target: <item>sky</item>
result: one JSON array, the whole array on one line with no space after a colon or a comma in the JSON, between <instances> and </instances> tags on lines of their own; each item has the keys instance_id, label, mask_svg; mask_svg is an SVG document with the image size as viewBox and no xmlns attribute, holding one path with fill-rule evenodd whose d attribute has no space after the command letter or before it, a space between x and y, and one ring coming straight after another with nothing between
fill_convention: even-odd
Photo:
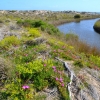
<instances>
[{"instance_id":1,"label":"sky","mask_svg":"<svg viewBox=\"0 0 100 100\"><path fill-rule=\"evenodd\" d=\"M68 11L66 10L79 11L94 12L100 12L100 0L1 0L0 3L0 10L44 10L59 11Z\"/></svg>"}]
</instances>

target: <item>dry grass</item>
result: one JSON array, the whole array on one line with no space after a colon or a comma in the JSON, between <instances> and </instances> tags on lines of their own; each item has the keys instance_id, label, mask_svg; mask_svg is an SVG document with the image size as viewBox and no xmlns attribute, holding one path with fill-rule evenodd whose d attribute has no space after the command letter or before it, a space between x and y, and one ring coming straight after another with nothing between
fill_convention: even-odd
<instances>
[{"instance_id":1,"label":"dry grass","mask_svg":"<svg viewBox=\"0 0 100 100\"><path fill-rule=\"evenodd\" d=\"M78 40L77 41L73 40L69 40L71 41L67 41L68 44L73 46L74 48L75 46L76 51L80 53L82 53L82 52L86 54L100 55L100 51L95 47L92 47L86 43Z\"/></svg>"},{"instance_id":2,"label":"dry grass","mask_svg":"<svg viewBox=\"0 0 100 100\"><path fill-rule=\"evenodd\" d=\"M96 55L100 56L100 52L98 48L94 47L92 47L86 43L82 41L79 40L77 36L78 35L74 35L72 34L67 36L67 37L62 33L60 37L58 36L54 36L47 34L45 34L45 37L49 39L50 38L52 38L53 40L53 38L57 40L55 41L59 41L59 40L66 44L67 44L74 47L76 52L79 53L83 53L91 55L92 53L92 55Z\"/></svg>"}]
</instances>

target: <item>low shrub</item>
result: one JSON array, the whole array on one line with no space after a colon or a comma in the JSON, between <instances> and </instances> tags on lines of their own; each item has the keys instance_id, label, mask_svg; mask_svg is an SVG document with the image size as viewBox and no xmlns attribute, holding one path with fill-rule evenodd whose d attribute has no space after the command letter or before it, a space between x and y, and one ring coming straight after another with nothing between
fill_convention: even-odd
<instances>
[{"instance_id":1,"label":"low shrub","mask_svg":"<svg viewBox=\"0 0 100 100\"><path fill-rule=\"evenodd\" d=\"M73 17L76 18L80 18L81 17L80 14L77 14Z\"/></svg>"},{"instance_id":2,"label":"low shrub","mask_svg":"<svg viewBox=\"0 0 100 100\"><path fill-rule=\"evenodd\" d=\"M35 28L40 28L41 30L46 32L51 35L58 35L59 36L61 34L59 30L55 27L52 25L40 20L18 20L17 23L18 25L26 27Z\"/></svg>"},{"instance_id":3,"label":"low shrub","mask_svg":"<svg viewBox=\"0 0 100 100\"><path fill-rule=\"evenodd\" d=\"M59 30L55 27L52 25L48 25L47 28L47 32L51 35L55 35L59 36L60 34Z\"/></svg>"},{"instance_id":4,"label":"low shrub","mask_svg":"<svg viewBox=\"0 0 100 100\"><path fill-rule=\"evenodd\" d=\"M65 69L62 66L61 68L62 64L58 62L51 59L45 60L39 59L41 60L37 60L24 64L20 64L16 66L15 71L15 75L12 79L11 81L11 79L6 82L5 85L4 89L3 89L0 91L2 95L2 99L4 100L4 99L21 100L33 100L35 98L35 94L36 90L40 91L44 89L44 88L57 86L59 89L60 95L61 93L62 98L64 98L64 100L69 98L68 91L66 89L66 84L71 81L70 80L65 74L63 70Z\"/></svg>"},{"instance_id":5,"label":"low shrub","mask_svg":"<svg viewBox=\"0 0 100 100\"><path fill-rule=\"evenodd\" d=\"M31 84L25 85L21 83L21 79L17 78L16 78L11 81L10 80L8 81L7 82L5 86L5 89L2 89L0 92L2 96L0 98L2 98L2 100L33 100L34 93L33 95L34 91L35 90L31 87L34 85Z\"/></svg>"},{"instance_id":6,"label":"low shrub","mask_svg":"<svg viewBox=\"0 0 100 100\"><path fill-rule=\"evenodd\" d=\"M18 20L17 23L18 25L26 27L30 27L32 23L32 21L30 20Z\"/></svg>"},{"instance_id":7,"label":"low shrub","mask_svg":"<svg viewBox=\"0 0 100 100\"><path fill-rule=\"evenodd\" d=\"M41 27L42 25L46 25L46 23L40 20L39 21L35 21L32 25L35 27Z\"/></svg>"},{"instance_id":8,"label":"low shrub","mask_svg":"<svg viewBox=\"0 0 100 100\"><path fill-rule=\"evenodd\" d=\"M91 55L89 59L91 62L95 64L95 66L99 67L100 69L100 56L97 56Z\"/></svg>"},{"instance_id":9,"label":"low shrub","mask_svg":"<svg viewBox=\"0 0 100 100\"><path fill-rule=\"evenodd\" d=\"M40 20L18 20L17 23L18 25L26 27L32 27L30 28L37 27L35 28L40 27L41 27L41 26L46 24L46 23Z\"/></svg>"},{"instance_id":10,"label":"low shrub","mask_svg":"<svg viewBox=\"0 0 100 100\"><path fill-rule=\"evenodd\" d=\"M30 37L34 37L34 38L38 37L42 36L41 35L38 29L36 28L29 28L28 30L29 32L28 33Z\"/></svg>"},{"instance_id":11,"label":"low shrub","mask_svg":"<svg viewBox=\"0 0 100 100\"><path fill-rule=\"evenodd\" d=\"M7 37L6 37L2 40L0 42L0 48L7 49L11 46L16 46L20 44L20 40L15 36L9 36Z\"/></svg>"},{"instance_id":12,"label":"low shrub","mask_svg":"<svg viewBox=\"0 0 100 100\"><path fill-rule=\"evenodd\" d=\"M53 67L53 62L50 60L44 62L41 60L36 60L31 62L30 62L26 64L17 65L16 70L19 74L21 79L22 81L23 79L23 83L24 82L28 80L34 80L34 82L41 81L42 78L43 77L44 77L46 76L42 75L45 69L43 68L45 67L44 64L45 64L47 68L51 68L52 65ZM40 82L37 84L34 83L34 85L36 85L40 84L42 87L41 83L42 85L43 83L44 82L40 83ZM37 87L35 88L37 88L41 87L39 86ZM39 78L41 80L38 80L38 78ZM41 78L40 78L38 77L42 77ZM52 73L51 71L50 73Z\"/></svg>"}]
</instances>

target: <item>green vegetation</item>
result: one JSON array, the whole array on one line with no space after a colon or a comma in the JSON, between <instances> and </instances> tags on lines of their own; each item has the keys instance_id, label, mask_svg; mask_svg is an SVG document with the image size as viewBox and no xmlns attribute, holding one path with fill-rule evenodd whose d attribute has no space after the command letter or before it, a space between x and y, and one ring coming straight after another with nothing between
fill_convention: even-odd
<instances>
[{"instance_id":1,"label":"green vegetation","mask_svg":"<svg viewBox=\"0 0 100 100\"><path fill-rule=\"evenodd\" d=\"M96 21L96 22L93 27L96 32L100 33L100 20Z\"/></svg>"},{"instance_id":2,"label":"green vegetation","mask_svg":"<svg viewBox=\"0 0 100 100\"><path fill-rule=\"evenodd\" d=\"M49 59L48 60L44 60L44 62L41 58L41 60L35 60L28 63L20 64L18 64L14 70L15 74L15 75L11 76L13 77L9 79L11 80L7 80L7 82L5 84L5 89L1 91L3 97L1 98L5 99L9 100L7 99L21 100L19 99L24 100L29 100L34 99L35 93L36 95L36 90L40 91L45 88L47 87L51 87L58 86L62 95L67 94L67 96L63 97L65 99L69 97L66 90L65 84L69 82L69 80L63 72L63 67L60 66L63 66L59 63ZM26 85L26 89L25 87Z\"/></svg>"},{"instance_id":3,"label":"green vegetation","mask_svg":"<svg viewBox=\"0 0 100 100\"><path fill-rule=\"evenodd\" d=\"M77 14L73 17L76 18L81 18L81 15L79 14Z\"/></svg>"},{"instance_id":4,"label":"green vegetation","mask_svg":"<svg viewBox=\"0 0 100 100\"><path fill-rule=\"evenodd\" d=\"M32 20L18 20L17 23L18 24L21 26L28 27L39 27L46 24L45 23L45 22L38 20L40 21Z\"/></svg>"},{"instance_id":5,"label":"green vegetation","mask_svg":"<svg viewBox=\"0 0 100 100\"><path fill-rule=\"evenodd\" d=\"M52 35L56 35L54 34L59 35L60 35L60 34L59 30L52 25L40 20L18 20L17 23L18 25L26 27L35 28L40 28L41 30L46 32ZM32 30L33 29L29 30L32 31Z\"/></svg>"},{"instance_id":6,"label":"green vegetation","mask_svg":"<svg viewBox=\"0 0 100 100\"><path fill-rule=\"evenodd\" d=\"M34 38L38 37L42 36L41 35L38 29L34 28L32 28L28 29L29 33L28 32L29 36L30 37L34 37Z\"/></svg>"},{"instance_id":7,"label":"green vegetation","mask_svg":"<svg viewBox=\"0 0 100 100\"><path fill-rule=\"evenodd\" d=\"M66 34L66 41L72 41L70 40L77 41L78 41L78 36L74 34L70 33L68 34Z\"/></svg>"},{"instance_id":8,"label":"green vegetation","mask_svg":"<svg viewBox=\"0 0 100 100\"><path fill-rule=\"evenodd\" d=\"M18 46L20 44L20 40L18 38L14 36L10 36L6 37L2 40L0 42L0 48L7 49L12 46Z\"/></svg>"},{"instance_id":9,"label":"green vegetation","mask_svg":"<svg viewBox=\"0 0 100 100\"><path fill-rule=\"evenodd\" d=\"M69 98L69 94L67 89L66 86L70 81L69 77L68 77L64 71L65 70L63 64L55 59L57 57L62 59L66 61L73 61L74 63L75 68L82 68L87 67L92 68L98 70L100 70L100 53L96 48L92 48L85 43L79 41L78 36L71 33L65 35L60 32L56 27L50 24L49 24L45 21L39 20L41 19L35 20L23 19L16 17L7 16L8 19L8 17L15 21L16 20L17 21L17 25L21 27L21 30L25 30L20 34L20 39L15 36L8 36L1 40L0 43L0 55L4 60L5 58L5 63L10 61L10 64L8 63L4 65L4 63L2 59L0 59L0 66L2 65L6 67L7 65L7 69L5 69L7 73L5 73L6 75L9 71L9 74L5 80L1 80L4 82L2 86L0 86L1 91L0 92L0 99L3 100L41 100L41 98L45 99L46 95L45 94L41 95L38 93L40 92L47 88L52 88L57 87L58 90L60 95L61 100L70 100ZM59 19L60 15L56 16L53 16L52 19L56 18ZM63 15L64 18L66 18L66 15ZM50 21L49 17L46 19ZM44 40L39 40L41 38ZM12 11L13 13L16 11ZM8 65L10 66L12 67L8 67Z\"/></svg>"},{"instance_id":10,"label":"green vegetation","mask_svg":"<svg viewBox=\"0 0 100 100\"><path fill-rule=\"evenodd\" d=\"M58 87L60 93L62 98L66 100L66 98L69 99L68 91L66 88L66 84L70 81L68 77L65 74L63 70L64 70L63 64L58 62L59 61L55 61L54 57L49 58L48 56L45 60L44 57L38 59L39 53L46 52L48 52L50 48L47 47L48 44L49 46L49 42L47 42L44 44L41 43L36 45L27 45L27 47L23 47L29 39L35 38L39 37L43 35L42 33L45 32L44 34L52 36L56 36L56 34L58 31L60 35L60 33L55 27L46 23L45 25L48 25L48 29L43 30L41 29L41 25L37 25L38 27L29 26L28 24L27 28L25 25L26 34L22 33L22 35L20 39L14 36L5 37L4 39L0 41L0 50L3 52L0 52L0 55L4 56L5 59L9 59L11 61L13 70L10 69L10 73L12 73L12 75L10 74L8 78L6 80L0 92L0 98L7 100L9 99L16 100L32 100L36 98L37 98L37 91L41 91L46 88L51 87ZM50 30L54 33L52 34L48 33L48 34L45 33L49 30ZM43 96L43 98L46 98L46 96ZM57 38L59 36L58 34ZM41 100L41 98L39 99ZM29 38L30 37L32 38ZM39 95L38 96L39 98Z\"/></svg>"}]
</instances>

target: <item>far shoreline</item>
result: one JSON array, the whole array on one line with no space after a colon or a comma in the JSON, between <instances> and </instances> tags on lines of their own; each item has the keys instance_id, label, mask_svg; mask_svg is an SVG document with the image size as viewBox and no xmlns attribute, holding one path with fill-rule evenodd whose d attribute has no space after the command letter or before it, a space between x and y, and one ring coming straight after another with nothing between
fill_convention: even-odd
<instances>
[{"instance_id":1,"label":"far shoreline","mask_svg":"<svg viewBox=\"0 0 100 100\"><path fill-rule=\"evenodd\" d=\"M50 24L52 24L57 27L58 26L66 23L75 22L79 22L79 21L92 19L100 18L100 17L93 17L91 18L90 16L89 18L85 18L75 19L63 19L57 20L49 21Z\"/></svg>"}]
</instances>

